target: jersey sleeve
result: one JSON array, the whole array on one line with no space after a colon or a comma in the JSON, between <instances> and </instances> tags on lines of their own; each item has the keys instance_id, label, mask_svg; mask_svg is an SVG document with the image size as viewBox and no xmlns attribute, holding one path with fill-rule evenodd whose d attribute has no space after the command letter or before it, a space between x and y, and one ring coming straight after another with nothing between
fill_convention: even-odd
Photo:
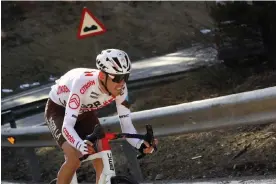
<instances>
[{"instance_id":1,"label":"jersey sleeve","mask_svg":"<svg viewBox=\"0 0 276 184\"><path fill-rule=\"evenodd\" d=\"M128 93L127 86L125 85L123 90L120 95L116 97L116 106L120 122L121 129L123 133L129 133L133 134L138 133L133 125L130 115L131 111L130 110L130 105L128 97ZM132 146L137 148L138 150L143 142L143 140L131 138L127 138L127 140Z\"/></svg>"},{"instance_id":2,"label":"jersey sleeve","mask_svg":"<svg viewBox=\"0 0 276 184\"><path fill-rule=\"evenodd\" d=\"M64 137L68 142L70 144L74 147L78 149L83 141L79 136L75 130L74 127L80 110L83 99L83 95L80 93L81 85L83 84L80 80L80 78L76 78L72 83L71 91L70 92L66 106L64 120L62 128L62 134Z\"/></svg>"}]
</instances>

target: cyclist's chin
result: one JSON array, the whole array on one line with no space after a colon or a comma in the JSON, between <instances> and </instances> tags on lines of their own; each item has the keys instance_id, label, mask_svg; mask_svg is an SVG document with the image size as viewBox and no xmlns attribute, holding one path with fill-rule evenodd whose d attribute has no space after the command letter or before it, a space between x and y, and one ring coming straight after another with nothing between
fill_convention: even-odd
<instances>
[{"instance_id":1,"label":"cyclist's chin","mask_svg":"<svg viewBox=\"0 0 276 184\"><path fill-rule=\"evenodd\" d=\"M114 90L114 91L110 93L114 96L119 96L121 91Z\"/></svg>"}]
</instances>

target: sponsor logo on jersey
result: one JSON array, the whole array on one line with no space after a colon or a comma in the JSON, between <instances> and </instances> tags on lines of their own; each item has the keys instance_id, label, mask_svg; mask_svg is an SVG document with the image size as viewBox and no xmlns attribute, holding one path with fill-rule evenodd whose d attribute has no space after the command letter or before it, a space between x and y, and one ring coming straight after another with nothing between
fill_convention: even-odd
<instances>
[{"instance_id":1,"label":"sponsor logo on jersey","mask_svg":"<svg viewBox=\"0 0 276 184\"><path fill-rule=\"evenodd\" d=\"M78 141L76 145L76 148L79 149L80 149L81 145L82 144L78 144L81 142Z\"/></svg>"},{"instance_id":2,"label":"sponsor logo on jersey","mask_svg":"<svg viewBox=\"0 0 276 184\"><path fill-rule=\"evenodd\" d=\"M96 102L89 104L82 104L81 109L89 109L96 108L100 106L101 106L101 105L100 101L96 101Z\"/></svg>"},{"instance_id":3,"label":"sponsor logo on jersey","mask_svg":"<svg viewBox=\"0 0 276 184\"><path fill-rule=\"evenodd\" d=\"M112 157L112 153L107 153L109 163L110 169L111 170L115 171L114 170L114 166Z\"/></svg>"},{"instance_id":4,"label":"sponsor logo on jersey","mask_svg":"<svg viewBox=\"0 0 276 184\"><path fill-rule=\"evenodd\" d=\"M79 117L77 115L73 114L71 114L71 118L72 117L77 119ZM65 116L69 116L70 117L70 115L68 115L67 111L65 114Z\"/></svg>"},{"instance_id":5,"label":"sponsor logo on jersey","mask_svg":"<svg viewBox=\"0 0 276 184\"><path fill-rule=\"evenodd\" d=\"M96 93L92 91L90 95L90 97L94 99L98 99L99 94Z\"/></svg>"},{"instance_id":6,"label":"sponsor logo on jersey","mask_svg":"<svg viewBox=\"0 0 276 184\"><path fill-rule=\"evenodd\" d=\"M95 103L87 104L82 104L80 111L82 112L86 112L94 110L97 110L103 107L108 105L115 100L115 98L111 98L111 99L104 101L103 104L99 101L93 102Z\"/></svg>"},{"instance_id":7,"label":"sponsor logo on jersey","mask_svg":"<svg viewBox=\"0 0 276 184\"><path fill-rule=\"evenodd\" d=\"M83 94L87 91L87 89L93 85L95 85L95 81L93 80L94 81L89 81L80 89L80 93Z\"/></svg>"},{"instance_id":8,"label":"sponsor logo on jersey","mask_svg":"<svg viewBox=\"0 0 276 184\"><path fill-rule=\"evenodd\" d=\"M61 94L62 93L69 93L70 91L66 85L61 85L63 86L58 86L57 95Z\"/></svg>"},{"instance_id":9,"label":"sponsor logo on jersey","mask_svg":"<svg viewBox=\"0 0 276 184\"><path fill-rule=\"evenodd\" d=\"M120 118L124 118L129 117L129 114L125 114L127 115L122 115L118 117Z\"/></svg>"},{"instance_id":10,"label":"sponsor logo on jersey","mask_svg":"<svg viewBox=\"0 0 276 184\"><path fill-rule=\"evenodd\" d=\"M77 109L80 105L80 99L78 95L77 94L73 94L70 99L69 102L69 107L72 109Z\"/></svg>"},{"instance_id":11,"label":"sponsor logo on jersey","mask_svg":"<svg viewBox=\"0 0 276 184\"><path fill-rule=\"evenodd\" d=\"M48 124L48 126L53 136L58 140L59 140L59 139L61 135L62 134L57 132L60 130L58 130L56 125L52 117L51 117L47 120L46 120Z\"/></svg>"},{"instance_id":12,"label":"sponsor logo on jersey","mask_svg":"<svg viewBox=\"0 0 276 184\"><path fill-rule=\"evenodd\" d=\"M75 142L75 138L74 140L73 135L72 137L66 128L65 126L63 129L63 130L65 134L65 135L69 141L70 143L74 144Z\"/></svg>"},{"instance_id":13,"label":"sponsor logo on jersey","mask_svg":"<svg viewBox=\"0 0 276 184\"><path fill-rule=\"evenodd\" d=\"M67 104L65 100L64 99L63 103L59 97L59 101L62 105L62 106L66 107L66 103Z\"/></svg>"},{"instance_id":14,"label":"sponsor logo on jersey","mask_svg":"<svg viewBox=\"0 0 276 184\"><path fill-rule=\"evenodd\" d=\"M84 72L85 74L85 76L93 76L93 72L96 72L94 71L88 71Z\"/></svg>"},{"instance_id":15,"label":"sponsor logo on jersey","mask_svg":"<svg viewBox=\"0 0 276 184\"><path fill-rule=\"evenodd\" d=\"M72 117L77 119L78 116L74 114L72 114Z\"/></svg>"}]
</instances>

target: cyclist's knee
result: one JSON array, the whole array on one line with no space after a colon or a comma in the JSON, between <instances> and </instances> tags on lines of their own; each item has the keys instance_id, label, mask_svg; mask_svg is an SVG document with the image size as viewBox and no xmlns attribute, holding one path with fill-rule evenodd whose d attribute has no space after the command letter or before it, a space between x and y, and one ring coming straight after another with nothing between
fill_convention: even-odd
<instances>
[{"instance_id":1,"label":"cyclist's knee","mask_svg":"<svg viewBox=\"0 0 276 184\"><path fill-rule=\"evenodd\" d=\"M69 167L70 164L70 167L75 169L76 170L80 167L81 163L78 158L74 158L70 157L72 158L68 158L66 159L66 163Z\"/></svg>"},{"instance_id":2,"label":"cyclist's knee","mask_svg":"<svg viewBox=\"0 0 276 184\"><path fill-rule=\"evenodd\" d=\"M63 152L64 150L65 158L65 164L72 168L77 169L80 167L81 163L79 159L80 154L76 149L72 147L69 143L65 142L62 146Z\"/></svg>"}]
</instances>

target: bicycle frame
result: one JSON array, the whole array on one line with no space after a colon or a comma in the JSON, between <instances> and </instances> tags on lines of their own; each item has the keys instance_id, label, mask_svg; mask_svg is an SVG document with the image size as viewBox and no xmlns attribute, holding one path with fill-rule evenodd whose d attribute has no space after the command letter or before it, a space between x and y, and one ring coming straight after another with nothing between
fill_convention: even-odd
<instances>
[{"instance_id":1,"label":"bicycle frame","mask_svg":"<svg viewBox=\"0 0 276 184\"><path fill-rule=\"evenodd\" d=\"M88 161L91 161L97 158L101 158L103 163L103 169L99 179L98 184L111 184L111 179L116 176L113 157L112 155L111 148L109 142L111 140L122 138L136 138L145 140L153 146L155 151L157 150L156 146L154 143L154 138L152 129L151 125L146 125L147 134L143 135L139 134L119 133L104 133L101 128L101 124L99 124L95 126L93 133L87 136L86 140L91 142L96 152L95 154L89 155L84 155L84 156L80 158L81 163ZM75 173L70 184L78 184L77 177L76 173ZM137 157L137 159L141 159L145 156L144 152ZM98 151L98 146L97 141L98 139L101 147Z\"/></svg>"},{"instance_id":2,"label":"bicycle frame","mask_svg":"<svg viewBox=\"0 0 276 184\"><path fill-rule=\"evenodd\" d=\"M103 169L101 174L99 180L98 184L111 184L111 177L116 176L114 164L114 162L111 150L109 143L109 140L111 140L110 135L113 137L113 134L106 134L106 136L100 140L102 144L102 149L101 151L94 154L90 155L85 159L81 161L81 163L89 161L91 161L97 158L101 158L103 163ZM78 184L76 172L70 184Z\"/></svg>"}]
</instances>

